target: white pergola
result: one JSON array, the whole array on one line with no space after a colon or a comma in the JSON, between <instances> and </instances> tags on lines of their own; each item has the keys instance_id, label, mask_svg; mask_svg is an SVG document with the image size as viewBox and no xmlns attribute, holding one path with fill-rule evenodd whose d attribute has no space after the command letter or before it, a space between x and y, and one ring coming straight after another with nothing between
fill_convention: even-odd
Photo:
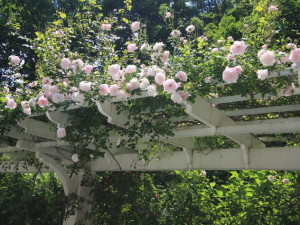
<instances>
[{"instance_id":1,"label":"white pergola","mask_svg":"<svg viewBox=\"0 0 300 225\"><path fill-rule=\"evenodd\" d=\"M300 131L300 117L294 117L247 121L238 121L233 119L239 116L300 111L300 104L296 104L245 109L230 111L222 111L218 109L217 104L227 104L238 102L247 101L249 97L235 96L218 97L205 99L199 96L195 99L194 103L189 102L182 105L185 109L186 116L170 119L177 122L184 121L200 121L197 125L184 126L173 129L174 136L164 137L161 141L175 146L182 150L173 151L166 149L159 160L155 158L147 162L141 160L137 162L139 151L150 137L143 137L135 150L117 147L117 142L120 137L116 134L112 133L110 137L110 142L115 143L110 151L105 153L105 157L93 160L82 169L90 169L92 173L102 171L146 171L175 170L192 170L196 169L213 170L236 170L249 169L258 170L262 169L277 170L300 170L300 147L266 147L265 143L271 141L276 142L276 137L270 137L270 134L295 133ZM0 152L9 155L14 162L19 160L24 154L24 150L34 152L37 159L48 168L41 168L41 172L56 172L63 184L65 194L75 193L88 199L92 199L88 188L79 186L83 171L71 177L67 172L66 166L72 164L69 143L58 139L55 132L50 129L51 125L66 126L70 117L67 110L73 110L82 106L74 105L65 110L61 109L53 112L46 112L47 116L51 122L44 122L37 120L34 116L26 118L18 122L18 127L13 127L4 135L17 139L17 146L1 146ZM218 149L208 152L202 150L195 144L194 137L214 136L212 135L223 135L236 143L241 147L234 149ZM107 117L109 123L124 127L128 121L126 112L117 113L116 100L108 100L104 102L95 101L96 105L100 113ZM11 167L1 168L2 172L14 172L17 166L19 172L37 172L36 168L30 167L23 169L24 162L13 163ZM273 72L268 78L284 76L297 76L297 71L290 69L281 72ZM74 216L70 217L64 224L73 224L84 216L78 211ZM149 97L144 93L140 96L132 96L131 99L135 99ZM284 90L278 90L277 97L284 96ZM300 88L296 88L293 95L300 95ZM262 95L258 94L253 97L260 100ZM87 148L94 149L93 142ZM84 208L88 211L90 206L85 204ZM298 78L300 78L300 72L298 68Z\"/></svg>"}]
</instances>

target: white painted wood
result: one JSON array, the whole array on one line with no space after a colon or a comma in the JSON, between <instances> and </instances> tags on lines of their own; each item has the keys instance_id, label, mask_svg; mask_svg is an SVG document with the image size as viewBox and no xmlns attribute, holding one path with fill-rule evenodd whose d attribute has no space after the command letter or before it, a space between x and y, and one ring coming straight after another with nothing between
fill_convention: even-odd
<instances>
[{"instance_id":1,"label":"white painted wood","mask_svg":"<svg viewBox=\"0 0 300 225\"><path fill-rule=\"evenodd\" d=\"M224 113L228 116L237 116L250 115L263 114L277 112L284 112L299 111L300 109L300 104L297 104L293 105L275 106L264 107L260 108L256 108L240 110L231 111L227 111Z\"/></svg>"},{"instance_id":2,"label":"white painted wood","mask_svg":"<svg viewBox=\"0 0 300 225\"><path fill-rule=\"evenodd\" d=\"M213 104L219 104L230 103L235 102L246 101L252 98L250 96L246 96L236 95L234 96L228 96L213 98L208 99L209 102ZM277 91L277 97L280 97L285 96L285 89L280 89L282 90ZM300 95L300 88L295 88L293 95ZM256 94L255 96L254 94L254 99L261 99L263 96L260 94ZM274 95L267 94L263 97L266 98L268 98L273 96Z\"/></svg>"},{"instance_id":3,"label":"white painted wood","mask_svg":"<svg viewBox=\"0 0 300 225\"><path fill-rule=\"evenodd\" d=\"M277 148L252 148L249 152L248 158L249 164L248 169L259 170L300 170L300 165L299 161L300 157L300 147L281 147ZM218 149L220 150L215 150L207 154L205 154L200 151L193 151L192 169L201 170L199 169L210 170L241 170L245 168L243 152L239 149ZM185 153L181 151L177 152L171 152L167 155L159 160L152 160L144 165L136 164L134 167L132 164L139 155L134 153L130 154L116 155L116 158L124 171L150 171L173 170L188 170L190 169L185 160ZM117 166L112 167L108 170L106 159L100 158L92 162L91 166L91 170L96 171L120 171Z\"/></svg>"},{"instance_id":4,"label":"white painted wood","mask_svg":"<svg viewBox=\"0 0 300 225\"><path fill-rule=\"evenodd\" d=\"M32 166L28 166L28 163L21 161L17 162L19 163L12 162L14 163L10 162L1 161L0 168L0 173L17 173L15 172L24 173L34 173L38 172L38 170L37 168ZM40 173L49 173L54 172L49 168L42 167L40 171L42 172ZM11 165L10 166L10 167L7 166Z\"/></svg>"},{"instance_id":5,"label":"white painted wood","mask_svg":"<svg viewBox=\"0 0 300 225\"><path fill-rule=\"evenodd\" d=\"M219 110L210 104L210 103L199 96L197 96L194 103L189 102L185 104L187 113L194 118L198 120L211 128L215 129L221 127L231 126L235 126L236 122L232 120L232 119L225 115L225 113ZM232 140L240 144L240 145L244 145L248 147L264 147L264 145L261 141L250 134L245 133L243 134L227 134L226 136Z\"/></svg>"},{"instance_id":6,"label":"white painted wood","mask_svg":"<svg viewBox=\"0 0 300 225\"><path fill-rule=\"evenodd\" d=\"M74 191L76 187L72 184L71 180L65 170L60 163L48 156L44 154L37 152L36 155L36 159L37 157L40 161L42 163L49 167L49 168L59 176L60 180L62 183L64 189L65 195L67 195L74 192Z\"/></svg>"},{"instance_id":7,"label":"white painted wood","mask_svg":"<svg viewBox=\"0 0 300 225\"><path fill-rule=\"evenodd\" d=\"M49 112L51 111L46 111L46 115L50 121L54 123L55 124L57 124L57 127L63 127L67 126L68 122L70 118L70 115L67 113L59 111L55 111Z\"/></svg>"}]
</instances>

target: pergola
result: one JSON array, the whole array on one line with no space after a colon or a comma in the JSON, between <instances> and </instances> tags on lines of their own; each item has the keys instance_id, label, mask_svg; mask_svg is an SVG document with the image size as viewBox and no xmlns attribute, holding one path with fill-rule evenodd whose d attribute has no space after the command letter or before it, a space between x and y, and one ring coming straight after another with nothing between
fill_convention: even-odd
<instances>
[{"instance_id":1,"label":"pergola","mask_svg":"<svg viewBox=\"0 0 300 225\"><path fill-rule=\"evenodd\" d=\"M114 144L110 151L105 153L105 157L93 160L81 169L89 169L93 173L101 171L149 171L172 170L192 170L196 169L213 170L236 170L249 169L258 170L262 169L279 170L300 170L300 147L266 147L266 143L270 146L279 139L271 134L295 133L300 131L300 118L294 116L286 118L267 119L243 121L236 119L246 115L256 115L260 114L293 112L293 115L297 115L296 111L300 111L300 104L296 104L242 109L230 111L221 111L217 106L246 101L251 97L237 95L231 96L208 98L197 96L194 103L189 102L182 104L187 115L170 119L175 122L185 121L197 121L196 125L182 126L173 129L174 136L165 137L161 140L182 150L173 151L166 149L163 156L146 162L142 160L137 163L132 163L137 161L139 148L143 148L143 144L151 137L144 136L136 150L128 149L126 147L118 148L117 143L120 137L112 132L109 140ZM37 120L34 116L28 117L18 122L18 127L13 127L4 135L17 139L17 146L1 146L0 152L11 156L12 162L2 162L1 172L28 172L36 172L37 168L31 167L23 168L26 162L19 161L26 151L34 152L37 159L45 165L40 171L45 172L53 172L57 173L63 185L65 194L74 193L91 200L88 187L80 187L80 181L83 174L83 170L71 177L67 174L66 166L72 164L69 142L57 139L55 132L50 129L51 125L66 126L70 117L69 111L86 105L73 105L66 109L60 109L52 112L48 111L46 115L51 122L44 122ZM194 138L215 135L226 136L241 147L233 149L217 149L207 152L200 150L196 144ZM122 127L128 122L127 112L117 113L116 98L102 102L94 101L101 114L107 117L109 123ZM300 84L300 69L288 69L281 72L273 72L267 79L284 76L297 76ZM73 224L84 216L78 211L74 216L70 217L64 224ZM130 97L131 99L148 98L147 93ZM278 90L277 97L285 96L285 90ZM293 95L300 95L300 88L295 88ZM259 93L253 97L257 99L263 98ZM94 149L93 142L87 148ZM85 205L85 210L89 210L90 205Z\"/></svg>"}]
</instances>

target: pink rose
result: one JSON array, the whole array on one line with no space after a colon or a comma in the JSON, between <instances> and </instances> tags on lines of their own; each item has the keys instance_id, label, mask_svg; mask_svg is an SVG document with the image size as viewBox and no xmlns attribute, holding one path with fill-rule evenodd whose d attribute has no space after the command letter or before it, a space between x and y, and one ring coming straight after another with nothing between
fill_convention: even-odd
<instances>
[{"instance_id":1,"label":"pink rose","mask_svg":"<svg viewBox=\"0 0 300 225\"><path fill-rule=\"evenodd\" d=\"M232 36L229 36L227 39L228 41L233 42L234 40Z\"/></svg>"},{"instance_id":2,"label":"pink rose","mask_svg":"<svg viewBox=\"0 0 300 225\"><path fill-rule=\"evenodd\" d=\"M91 90L91 88L92 82L82 81L81 81L79 85L79 89L85 92L87 92Z\"/></svg>"},{"instance_id":3,"label":"pink rose","mask_svg":"<svg viewBox=\"0 0 300 225\"><path fill-rule=\"evenodd\" d=\"M225 82L230 83L236 83L238 78L238 75L234 69L235 68L232 68L226 67L224 71L223 70L223 74L222 77Z\"/></svg>"},{"instance_id":4,"label":"pink rose","mask_svg":"<svg viewBox=\"0 0 300 225\"><path fill-rule=\"evenodd\" d=\"M76 87L72 87L68 90L71 92L77 92L78 90L78 88Z\"/></svg>"},{"instance_id":5,"label":"pink rose","mask_svg":"<svg viewBox=\"0 0 300 225\"><path fill-rule=\"evenodd\" d=\"M214 48L210 51L213 53L219 52L219 49L218 48Z\"/></svg>"},{"instance_id":6,"label":"pink rose","mask_svg":"<svg viewBox=\"0 0 300 225\"><path fill-rule=\"evenodd\" d=\"M107 31L111 30L112 25L110 24L101 24L102 29Z\"/></svg>"},{"instance_id":7,"label":"pink rose","mask_svg":"<svg viewBox=\"0 0 300 225\"><path fill-rule=\"evenodd\" d=\"M84 95L78 92L74 92L71 97L73 101L77 102L81 104L83 104L85 100Z\"/></svg>"},{"instance_id":8,"label":"pink rose","mask_svg":"<svg viewBox=\"0 0 300 225\"><path fill-rule=\"evenodd\" d=\"M258 79L263 80L265 80L267 78L268 74L268 70L266 69L264 70L258 70L257 73Z\"/></svg>"},{"instance_id":9,"label":"pink rose","mask_svg":"<svg viewBox=\"0 0 300 225\"><path fill-rule=\"evenodd\" d=\"M160 85L164 85L163 84L165 80L165 74L161 72L157 73L155 76L155 80L156 84Z\"/></svg>"},{"instance_id":10,"label":"pink rose","mask_svg":"<svg viewBox=\"0 0 300 225\"><path fill-rule=\"evenodd\" d=\"M69 58L64 58L61 60L61 64L60 64L62 69L67 69L71 67L71 62Z\"/></svg>"},{"instance_id":11,"label":"pink rose","mask_svg":"<svg viewBox=\"0 0 300 225\"><path fill-rule=\"evenodd\" d=\"M181 33L179 30L173 30L170 34L173 38L177 38L180 37Z\"/></svg>"},{"instance_id":12,"label":"pink rose","mask_svg":"<svg viewBox=\"0 0 300 225\"><path fill-rule=\"evenodd\" d=\"M113 75L117 75L119 73L120 69L120 65L116 64L109 66L108 69L108 73L113 76Z\"/></svg>"},{"instance_id":13,"label":"pink rose","mask_svg":"<svg viewBox=\"0 0 300 225\"><path fill-rule=\"evenodd\" d=\"M187 81L187 74L185 72L181 71L177 72L178 73L174 76L177 78L181 81Z\"/></svg>"},{"instance_id":14,"label":"pink rose","mask_svg":"<svg viewBox=\"0 0 300 225\"><path fill-rule=\"evenodd\" d=\"M40 107L44 107L48 105L49 104L48 99L43 96L42 96L38 98L38 103Z\"/></svg>"},{"instance_id":15,"label":"pink rose","mask_svg":"<svg viewBox=\"0 0 300 225\"><path fill-rule=\"evenodd\" d=\"M45 85L46 84L51 85L52 81L50 78L43 78L42 80L42 84Z\"/></svg>"},{"instance_id":16,"label":"pink rose","mask_svg":"<svg viewBox=\"0 0 300 225\"><path fill-rule=\"evenodd\" d=\"M273 6L268 7L268 11L271 12L277 11L279 9L277 7L272 5Z\"/></svg>"},{"instance_id":17,"label":"pink rose","mask_svg":"<svg viewBox=\"0 0 300 225\"><path fill-rule=\"evenodd\" d=\"M263 45L262 48L263 49L265 50L269 47L267 45Z\"/></svg>"},{"instance_id":18,"label":"pink rose","mask_svg":"<svg viewBox=\"0 0 300 225\"><path fill-rule=\"evenodd\" d=\"M76 163L79 162L79 155L77 154L73 154L71 158L72 158L72 161Z\"/></svg>"},{"instance_id":19,"label":"pink rose","mask_svg":"<svg viewBox=\"0 0 300 225\"><path fill-rule=\"evenodd\" d=\"M227 61L231 61L229 60L234 59L235 56L232 54L228 54L226 57Z\"/></svg>"},{"instance_id":20,"label":"pink rose","mask_svg":"<svg viewBox=\"0 0 300 225\"><path fill-rule=\"evenodd\" d=\"M259 51L257 55L259 59L265 52L266 54L267 50L263 49Z\"/></svg>"},{"instance_id":21,"label":"pink rose","mask_svg":"<svg viewBox=\"0 0 300 225\"><path fill-rule=\"evenodd\" d=\"M106 84L100 84L99 87L99 91L100 95L101 95L105 96L109 94L110 92L109 86Z\"/></svg>"},{"instance_id":22,"label":"pink rose","mask_svg":"<svg viewBox=\"0 0 300 225\"><path fill-rule=\"evenodd\" d=\"M180 91L177 93L179 93L183 101L186 101L187 100L189 95L188 92L184 91Z\"/></svg>"},{"instance_id":23,"label":"pink rose","mask_svg":"<svg viewBox=\"0 0 300 225\"><path fill-rule=\"evenodd\" d=\"M111 85L109 89L111 97L112 96L116 96L116 95L119 90L119 86L115 84Z\"/></svg>"},{"instance_id":24,"label":"pink rose","mask_svg":"<svg viewBox=\"0 0 300 225\"><path fill-rule=\"evenodd\" d=\"M27 108L23 108L23 110L22 110L24 114L29 115L31 115L31 108L29 107Z\"/></svg>"},{"instance_id":25,"label":"pink rose","mask_svg":"<svg viewBox=\"0 0 300 225\"><path fill-rule=\"evenodd\" d=\"M64 102L65 100L65 96L64 95L59 93L54 93L56 94L53 94L52 98L52 102L57 104L60 103Z\"/></svg>"},{"instance_id":26,"label":"pink rose","mask_svg":"<svg viewBox=\"0 0 300 225\"><path fill-rule=\"evenodd\" d=\"M78 60L73 60L72 63L71 63L75 70L77 67L82 67L83 65L83 61L80 59L76 59Z\"/></svg>"},{"instance_id":27,"label":"pink rose","mask_svg":"<svg viewBox=\"0 0 300 225\"><path fill-rule=\"evenodd\" d=\"M17 105L14 99L10 98L11 99L8 99L6 106L6 107L10 109L14 109L18 106Z\"/></svg>"},{"instance_id":28,"label":"pink rose","mask_svg":"<svg viewBox=\"0 0 300 225\"><path fill-rule=\"evenodd\" d=\"M283 185L284 184L288 184L290 181L290 180L286 178L282 180Z\"/></svg>"},{"instance_id":29,"label":"pink rose","mask_svg":"<svg viewBox=\"0 0 300 225\"><path fill-rule=\"evenodd\" d=\"M164 44L161 42L159 42L157 43L153 46L153 49L156 51L161 51L163 48Z\"/></svg>"},{"instance_id":30,"label":"pink rose","mask_svg":"<svg viewBox=\"0 0 300 225\"><path fill-rule=\"evenodd\" d=\"M169 79L163 82L164 90L168 93L172 93L176 92L177 88L178 88L178 84L176 83L174 79Z\"/></svg>"},{"instance_id":31,"label":"pink rose","mask_svg":"<svg viewBox=\"0 0 300 225\"><path fill-rule=\"evenodd\" d=\"M170 12L168 12L165 14L165 18L169 18L173 16L172 15Z\"/></svg>"},{"instance_id":32,"label":"pink rose","mask_svg":"<svg viewBox=\"0 0 300 225\"><path fill-rule=\"evenodd\" d=\"M243 55L247 47L247 46L244 41L235 41L233 45L230 46L230 52L234 55Z\"/></svg>"},{"instance_id":33,"label":"pink rose","mask_svg":"<svg viewBox=\"0 0 300 225\"><path fill-rule=\"evenodd\" d=\"M300 61L300 48L295 48L297 49L292 50L289 58L293 63L296 63Z\"/></svg>"},{"instance_id":34,"label":"pink rose","mask_svg":"<svg viewBox=\"0 0 300 225\"><path fill-rule=\"evenodd\" d=\"M21 60L18 56L12 55L8 57L9 61L13 64L15 65L19 65L21 61Z\"/></svg>"},{"instance_id":35,"label":"pink rose","mask_svg":"<svg viewBox=\"0 0 300 225\"><path fill-rule=\"evenodd\" d=\"M149 85L147 89L148 95L154 97L157 95L157 90L156 85L152 84L153 85Z\"/></svg>"},{"instance_id":36,"label":"pink rose","mask_svg":"<svg viewBox=\"0 0 300 225\"><path fill-rule=\"evenodd\" d=\"M236 66L233 68L237 74L238 75L240 75L242 71L242 67L240 66Z\"/></svg>"},{"instance_id":37,"label":"pink rose","mask_svg":"<svg viewBox=\"0 0 300 225\"><path fill-rule=\"evenodd\" d=\"M195 26L194 25L190 25L185 29L187 33L191 33L195 30Z\"/></svg>"},{"instance_id":38,"label":"pink rose","mask_svg":"<svg viewBox=\"0 0 300 225\"><path fill-rule=\"evenodd\" d=\"M161 61L164 62L165 62L169 61L169 57L170 53L169 51L164 51L164 52L161 57Z\"/></svg>"},{"instance_id":39,"label":"pink rose","mask_svg":"<svg viewBox=\"0 0 300 225\"><path fill-rule=\"evenodd\" d=\"M140 87L142 90L146 90L150 84L149 80L146 78L141 79L142 82L140 83Z\"/></svg>"},{"instance_id":40,"label":"pink rose","mask_svg":"<svg viewBox=\"0 0 300 225\"><path fill-rule=\"evenodd\" d=\"M171 95L171 100L175 103L182 104L183 102L183 100L180 94L178 93L174 93L172 94Z\"/></svg>"},{"instance_id":41,"label":"pink rose","mask_svg":"<svg viewBox=\"0 0 300 225\"><path fill-rule=\"evenodd\" d=\"M140 22L136 21L132 23L131 26L131 30L134 32L139 30L140 28Z\"/></svg>"},{"instance_id":42,"label":"pink rose","mask_svg":"<svg viewBox=\"0 0 300 225\"><path fill-rule=\"evenodd\" d=\"M287 49L292 49L296 48L296 45L293 43L288 43L286 46Z\"/></svg>"},{"instance_id":43,"label":"pink rose","mask_svg":"<svg viewBox=\"0 0 300 225\"><path fill-rule=\"evenodd\" d=\"M132 73L136 72L136 66L134 65L128 65L125 70L125 73Z\"/></svg>"},{"instance_id":44,"label":"pink rose","mask_svg":"<svg viewBox=\"0 0 300 225\"><path fill-rule=\"evenodd\" d=\"M37 86L38 82L37 84L37 81L34 81L28 84L28 86L32 88L36 86Z\"/></svg>"},{"instance_id":45,"label":"pink rose","mask_svg":"<svg viewBox=\"0 0 300 225\"><path fill-rule=\"evenodd\" d=\"M130 84L132 85L133 89L135 89L139 88L140 84L139 80L135 77L130 80Z\"/></svg>"},{"instance_id":46,"label":"pink rose","mask_svg":"<svg viewBox=\"0 0 300 225\"><path fill-rule=\"evenodd\" d=\"M275 181L275 177L271 175L269 176L268 177L268 181L270 182L274 182Z\"/></svg>"},{"instance_id":47,"label":"pink rose","mask_svg":"<svg viewBox=\"0 0 300 225\"><path fill-rule=\"evenodd\" d=\"M63 138L67 135L66 134L65 128L58 128L57 131L57 138Z\"/></svg>"},{"instance_id":48,"label":"pink rose","mask_svg":"<svg viewBox=\"0 0 300 225\"><path fill-rule=\"evenodd\" d=\"M86 65L86 66L82 68L82 72L83 70L88 76L90 74L93 69L93 66L91 65Z\"/></svg>"},{"instance_id":49,"label":"pink rose","mask_svg":"<svg viewBox=\"0 0 300 225\"><path fill-rule=\"evenodd\" d=\"M132 43L134 44L129 44L127 47L128 52L132 52L131 53L138 49L139 48L135 45L137 44Z\"/></svg>"},{"instance_id":50,"label":"pink rose","mask_svg":"<svg viewBox=\"0 0 300 225\"><path fill-rule=\"evenodd\" d=\"M261 55L260 59L261 63L265 66L270 66L274 65L274 64L276 61L274 53L271 51L267 51Z\"/></svg>"}]
</instances>

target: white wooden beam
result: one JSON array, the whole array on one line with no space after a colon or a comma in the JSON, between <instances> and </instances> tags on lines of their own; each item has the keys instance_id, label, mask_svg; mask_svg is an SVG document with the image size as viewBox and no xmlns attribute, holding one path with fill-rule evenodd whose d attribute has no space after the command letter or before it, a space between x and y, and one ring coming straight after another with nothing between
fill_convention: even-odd
<instances>
[{"instance_id":1,"label":"white wooden beam","mask_svg":"<svg viewBox=\"0 0 300 225\"><path fill-rule=\"evenodd\" d=\"M280 147L278 148L253 148L248 153L248 159L245 159L241 149L221 149L212 151L208 154L204 154L199 151L193 151L192 169L219 170L241 170L245 169L245 160L249 164L248 169L259 170L300 170L300 147ZM173 170L190 170L191 168L186 164L185 157L185 153L181 151L176 152L171 152L167 155L159 160L154 159L145 164L132 166L132 164L137 158L139 154L128 154L116 155L115 157L124 171L150 171ZM119 167L115 165L109 168L105 158L99 158L92 162L91 167L91 171L119 171Z\"/></svg>"},{"instance_id":2,"label":"white wooden beam","mask_svg":"<svg viewBox=\"0 0 300 225\"><path fill-rule=\"evenodd\" d=\"M284 112L299 111L300 109L300 104L296 104L294 105L275 106L271 106L258 108L247 109L230 111L225 111L225 114L228 116L237 116L250 115L263 114L276 112Z\"/></svg>"},{"instance_id":3,"label":"white wooden beam","mask_svg":"<svg viewBox=\"0 0 300 225\"><path fill-rule=\"evenodd\" d=\"M187 113L194 118L213 129L221 127L234 126L238 124L227 116L221 111L213 106L206 100L199 96L197 96L194 103L189 102L185 104ZM263 142L256 138L252 135L248 133L242 134L231 134L225 135L229 138L238 143L247 147L264 147Z\"/></svg>"},{"instance_id":4,"label":"white wooden beam","mask_svg":"<svg viewBox=\"0 0 300 225\"><path fill-rule=\"evenodd\" d=\"M37 168L33 166L29 166L27 162L25 162L19 161L18 163L12 162L4 162L2 161L0 165L0 173L17 173L15 172L24 173L34 173L38 172L38 168ZM52 173L53 171L49 168L42 167L40 171L42 173Z\"/></svg>"},{"instance_id":5,"label":"white wooden beam","mask_svg":"<svg viewBox=\"0 0 300 225\"><path fill-rule=\"evenodd\" d=\"M230 103L235 102L246 101L252 98L249 96L236 95L234 96L228 96L213 98L208 99L209 102L213 104L219 104ZM285 96L285 89L280 89L282 90L277 91L277 97L280 97ZM300 95L300 88L295 88L293 95ZM254 99L261 99L263 96L260 94L256 94L255 96L254 94ZM266 94L264 97L265 98L271 97L275 95Z\"/></svg>"}]
</instances>

